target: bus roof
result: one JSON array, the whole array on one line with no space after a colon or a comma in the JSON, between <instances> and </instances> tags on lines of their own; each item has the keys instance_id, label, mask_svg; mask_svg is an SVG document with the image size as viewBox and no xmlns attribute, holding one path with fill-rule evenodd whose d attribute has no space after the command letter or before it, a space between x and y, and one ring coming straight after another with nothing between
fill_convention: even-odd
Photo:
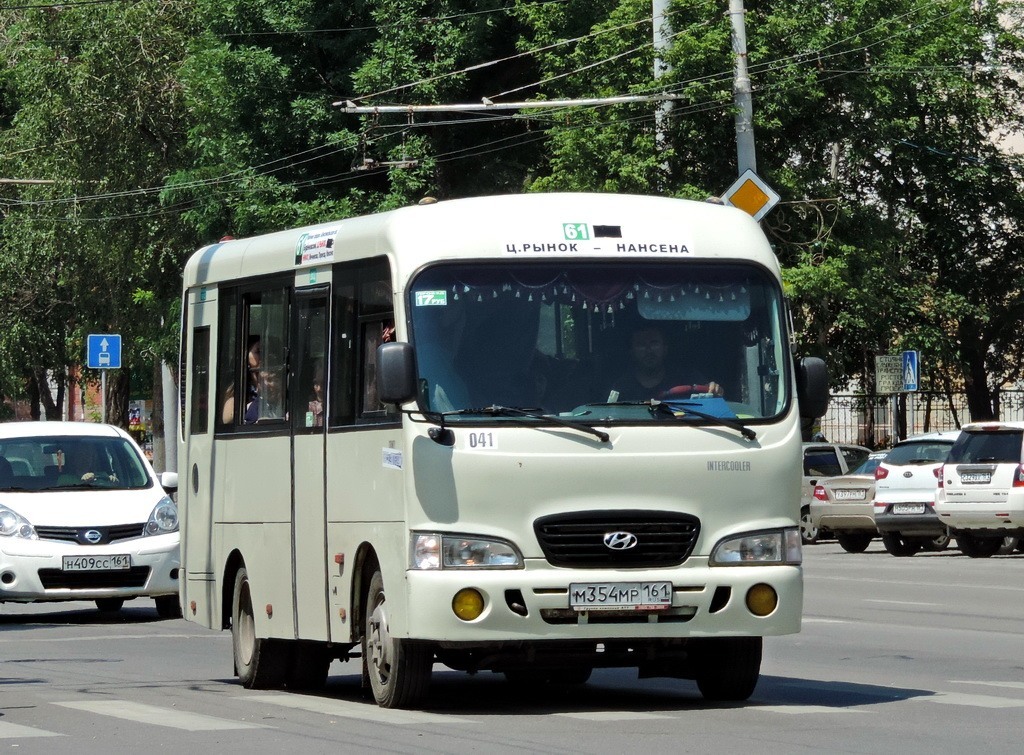
<instances>
[{"instance_id":1,"label":"bus roof","mask_svg":"<svg viewBox=\"0 0 1024 755\"><path fill-rule=\"evenodd\" d=\"M778 263L757 223L743 210L707 202L648 196L580 193L502 195L442 201L208 245L195 253L185 266L184 281L186 287L380 255L391 255L400 280L426 263L439 260L573 257L618 259L643 257L664 260L695 258L745 259L757 262L778 274Z\"/></svg>"}]
</instances>

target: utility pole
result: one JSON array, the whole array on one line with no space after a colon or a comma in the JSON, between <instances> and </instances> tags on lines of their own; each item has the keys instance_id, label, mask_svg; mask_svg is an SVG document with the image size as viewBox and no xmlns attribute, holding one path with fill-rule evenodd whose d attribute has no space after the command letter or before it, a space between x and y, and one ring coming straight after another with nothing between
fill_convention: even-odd
<instances>
[{"instance_id":1,"label":"utility pole","mask_svg":"<svg viewBox=\"0 0 1024 755\"><path fill-rule=\"evenodd\" d=\"M666 16L670 0L652 0L652 16L654 59L654 76L655 82L672 69L663 59L663 53L668 47L672 31ZM672 100L665 100L658 105L655 114L655 144L657 152L662 153L667 149L668 143L666 134L668 122L672 108ZM667 182L670 170L667 159L661 163L662 180Z\"/></svg>"},{"instance_id":2,"label":"utility pole","mask_svg":"<svg viewBox=\"0 0 1024 755\"><path fill-rule=\"evenodd\" d=\"M729 0L729 12L731 21L734 53L735 57L734 76L734 100L737 110L735 118L738 175L743 175L748 169L756 173L756 158L752 120L752 89L747 67L747 46L745 30L745 10L743 0Z\"/></svg>"}]
</instances>

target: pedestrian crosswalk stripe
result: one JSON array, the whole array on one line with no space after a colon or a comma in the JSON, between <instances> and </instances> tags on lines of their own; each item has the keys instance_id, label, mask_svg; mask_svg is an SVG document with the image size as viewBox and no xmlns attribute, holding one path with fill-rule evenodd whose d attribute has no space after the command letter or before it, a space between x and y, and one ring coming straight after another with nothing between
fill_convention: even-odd
<instances>
[{"instance_id":1,"label":"pedestrian crosswalk stripe","mask_svg":"<svg viewBox=\"0 0 1024 755\"><path fill-rule=\"evenodd\" d=\"M31 738L61 736L61 734L44 730L7 722L0 721L0 739Z\"/></svg>"},{"instance_id":2,"label":"pedestrian crosswalk stripe","mask_svg":"<svg viewBox=\"0 0 1024 755\"><path fill-rule=\"evenodd\" d=\"M82 701L56 702L58 706L119 718L131 721L191 731L209 731L258 728L269 728L262 725L224 719L206 715L147 705L126 700L105 700L97 701L86 700Z\"/></svg>"},{"instance_id":3,"label":"pedestrian crosswalk stripe","mask_svg":"<svg viewBox=\"0 0 1024 755\"><path fill-rule=\"evenodd\" d=\"M320 697L283 694L241 696L237 698L249 702L272 704L345 718L356 718L377 723L384 723L397 725L444 724L462 724L475 723L471 720L448 715L425 712L382 708L370 703L361 703Z\"/></svg>"},{"instance_id":4,"label":"pedestrian crosswalk stripe","mask_svg":"<svg viewBox=\"0 0 1024 755\"><path fill-rule=\"evenodd\" d=\"M957 705L987 708L1015 708L1024 707L1024 699L1015 699L984 695L953 693L940 693L931 696L919 697L913 699L942 704Z\"/></svg>"}]
</instances>

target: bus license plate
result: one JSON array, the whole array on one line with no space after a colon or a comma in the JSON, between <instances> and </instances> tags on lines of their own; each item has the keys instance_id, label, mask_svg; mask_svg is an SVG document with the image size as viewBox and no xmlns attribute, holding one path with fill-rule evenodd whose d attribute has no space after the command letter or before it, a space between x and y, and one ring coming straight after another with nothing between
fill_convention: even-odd
<instances>
[{"instance_id":1,"label":"bus license plate","mask_svg":"<svg viewBox=\"0 0 1024 755\"><path fill-rule=\"evenodd\" d=\"M618 582L614 583L578 583L570 584L570 606L577 611L594 610L658 610L671 607L672 597L672 582Z\"/></svg>"},{"instance_id":2,"label":"bus license plate","mask_svg":"<svg viewBox=\"0 0 1024 755\"><path fill-rule=\"evenodd\" d=\"M898 503L893 505L893 514L921 514L925 513L925 504L921 503Z\"/></svg>"},{"instance_id":3,"label":"bus license plate","mask_svg":"<svg viewBox=\"0 0 1024 755\"><path fill-rule=\"evenodd\" d=\"M129 554L120 554L116 555L84 556L63 556L62 571L106 571L127 570L131 568L131 558Z\"/></svg>"}]
</instances>

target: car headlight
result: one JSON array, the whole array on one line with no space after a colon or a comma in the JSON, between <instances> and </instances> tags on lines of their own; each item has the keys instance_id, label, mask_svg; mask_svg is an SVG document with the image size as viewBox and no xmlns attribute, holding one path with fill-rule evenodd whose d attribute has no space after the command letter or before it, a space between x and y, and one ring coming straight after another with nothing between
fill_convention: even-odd
<instances>
[{"instance_id":1,"label":"car headlight","mask_svg":"<svg viewBox=\"0 0 1024 755\"><path fill-rule=\"evenodd\" d=\"M32 524L10 508L0 506L0 536L9 537L15 537L34 540L39 538Z\"/></svg>"},{"instance_id":2,"label":"car headlight","mask_svg":"<svg viewBox=\"0 0 1024 755\"><path fill-rule=\"evenodd\" d=\"M801 564L802 560L801 538L797 527L751 533L730 537L719 542L712 551L710 565L715 566L732 566L778 564Z\"/></svg>"},{"instance_id":3,"label":"car headlight","mask_svg":"<svg viewBox=\"0 0 1024 755\"><path fill-rule=\"evenodd\" d=\"M170 497L164 496L153 510L145 527L144 535L155 535L164 534L179 531L178 512L175 504Z\"/></svg>"},{"instance_id":4,"label":"car headlight","mask_svg":"<svg viewBox=\"0 0 1024 755\"><path fill-rule=\"evenodd\" d=\"M506 541L465 535L434 533L413 533L411 547L411 568L421 570L480 568L503 569L522 568L522 558L515 546Z\"/></svg>"}]
</instances>

